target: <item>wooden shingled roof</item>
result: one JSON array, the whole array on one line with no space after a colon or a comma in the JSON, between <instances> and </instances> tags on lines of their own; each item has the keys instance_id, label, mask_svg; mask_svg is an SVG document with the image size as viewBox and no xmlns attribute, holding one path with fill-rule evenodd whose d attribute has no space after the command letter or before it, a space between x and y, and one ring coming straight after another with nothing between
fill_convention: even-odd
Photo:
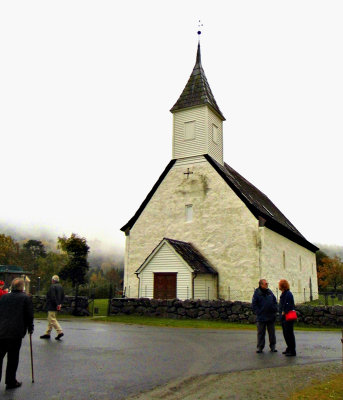
<instances>
[{"instance_id":1,"label":"wooden shingled roof","mask_svg":"<svg viewBox=\"0 0 343 400\"><path fill-rule=\"evenodd\" d=\"M206 159L236 194L245 204L252 213L259 221L261 226L265 226L268 228L297 243L315 253L319 249L307 240L272 202L269 198L241 175L227 164L221 165L208 155L203 155ZM174 164L176 160L172 160L167 166L135 214L120 230L127 232L131 229L150 200Z\"/></svg>"},{"instance_id":2,"label":"wooden shingled roof","mask_svg":"<svg viewBox=\"0 0 343 400\"><path fill-rule=\"evenodd\" d=\"M187 263L195 272L200 273L204 273L217 274L217 271L213 268L205 257L190 243L176 240L168 238L164 238Z\"/></svg>"},{"instance_id":3,"label":"wooden shingled roof","mask_svg":"<svg viewBox=\"0 0 343 400\"><path fill-rule=\"evenodd\" d=\"M139 268L137 269L136 274L140 272L148 260L153 256L156 251L164 242L168 242L172 247L182 258L193 271L198 274L217 274L217 271L213 268L209 262L191 243L181 241L168 238L163 238L159 244L154 248L150 254Z\"/></svg>"},{"instance_id":4,"label":"wooden shingled roof","mask_svg":"<svg viewBox=\"0 0 343 400\"><path fill-rule=\"evenodd\" d=\"M207 104L213 108L215 112L219 115L222 120L226 120L219 108L215 100L201 64L201 57L200 44L199 42L197 53L196 62L191 75L182 93L177 101L171 109L172 113L182 109Z\"/></svg>"}]
</instances>

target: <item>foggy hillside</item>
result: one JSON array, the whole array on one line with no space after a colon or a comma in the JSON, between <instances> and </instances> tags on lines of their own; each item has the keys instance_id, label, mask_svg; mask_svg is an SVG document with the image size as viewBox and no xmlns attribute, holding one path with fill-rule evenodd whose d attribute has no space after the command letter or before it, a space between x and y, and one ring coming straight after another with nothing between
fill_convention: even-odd
<instances>
[{"instance_id":1,"label":"foggy hillside","mask_svg":"<svg viewBox=\"0 0 343 400\"><path fill-rule=\"evenodd\" d=\"M327 254L329 257L333 257L337 256L343 260L343 246L335 245L322 244L316 243L315 245L320 248L320 250Z\"/></svg>"},{"instance_id":2,"label":"foggy hillside","mask_svg":"<svg viewBox=\"0 0 343 400\"><path fill-rule=\"evenodd\" d=\"M101 267L104 271L113 267L116 268L123 269L124 257L124 250L114 244L113 247L99 240L87 240L86 236L87 243L90 247L90 251L88 259L89 260L90 268L96 268ZM44 245L47 251L57 252L57 240L58 236L63 236L63 234L54 232L44 228L25 228L17 227L1 222L0 223L0 234L4 234L11 237L21 245L29 239L40 240Z\"/></svg>"}]
</instances>

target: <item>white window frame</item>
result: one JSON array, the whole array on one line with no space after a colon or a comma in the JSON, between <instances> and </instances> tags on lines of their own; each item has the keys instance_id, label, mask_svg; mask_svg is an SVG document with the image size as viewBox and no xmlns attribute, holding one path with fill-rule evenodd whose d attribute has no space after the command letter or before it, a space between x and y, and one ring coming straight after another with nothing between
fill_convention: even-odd
<instances>
[{"instance_id":1,"label":"white window frame","mask_svg":"<svg viewBox=\"0 0 343 400\"><path fill-rule=\"evenodd\" d=\"M195 138L196 122L195 120L193 121L188 121L184 123L184 140L194 140Z\"/></svg>"},{"instance_id":2,"label":"white window frame","mask_svg":"<svg viewBox=\"0 0 343 400\"><path fill-rule=\"evenodd\" d=\"M213 124L212 125L212 141L216 144L220 143L219 142L219 134L220 136L219 127L217 125Z\"/></svg>"},{"instance_id":3,"label":"white window frame","mask_svg":"<svg viewBox=\"0 0 343 400\"><path fill-rule=\"evenodd\" d=\"M185 207L185 216L186 222L192 222L193 218L193 205L191 204L186 204Z\"/></svg>"}]
</instances>

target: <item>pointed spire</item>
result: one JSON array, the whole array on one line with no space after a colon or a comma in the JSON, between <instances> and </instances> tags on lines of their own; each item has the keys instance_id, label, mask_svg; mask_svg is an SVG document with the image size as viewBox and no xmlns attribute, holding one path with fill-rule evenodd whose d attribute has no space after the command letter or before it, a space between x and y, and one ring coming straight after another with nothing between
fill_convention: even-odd
<instances>
[{"instance_id":1,"label":"pointed spire","mask_svg":"<svg viewBox=\"0 0 343 400\"><path fill-rule=\"evenodd\" d=\"M196 63L197 64L201 65L201 56L200 43L200 39L199 39L197 52Z\"/></svg>"},{"instance_id":2,"label":"pointed spire","mask_svg":"<svg viewBox=\"0 0 343 400\"><path fill-rule=\"evenodd\" d=\"M196 58L196 62L191 75L182 93L179 98L170 111L173 112L183 109L200 105L207 104L212 107L216 113L220 116L224 122L225 118L221 112L215 100L209 85L203 69L201 64L201 60L200 39L198 45Z\"/></svg>"}]
</instances>

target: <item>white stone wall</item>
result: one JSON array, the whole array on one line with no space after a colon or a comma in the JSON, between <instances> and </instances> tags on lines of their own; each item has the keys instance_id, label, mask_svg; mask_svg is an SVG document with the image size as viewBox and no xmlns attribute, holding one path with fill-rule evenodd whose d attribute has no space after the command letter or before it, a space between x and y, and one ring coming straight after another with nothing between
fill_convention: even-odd
<instances>
[{"instance_id":1,"label":"white stone wall","mask_svg":"<svg viewBox=\"0 0 343 400\"><path fill-rule=\"evenodd\" d=\"M175 164L163 181L131 230L127 238L124 281L127 296L134 297L138 296L138 281L135 272L164 237L192 243L210 262L218 273L219 299L250 301L260 278L265 278L269 281L271 290L279 297L277 290L279 279L286 278L290 283L296 302L309 301L309 280L311 276L314 299L318 292L315 254L290 240L266 228L259 228L257 220L226 183L206 160L200 162L197 158L194 164ZM193 222L186 222L185 208L187 204L193 204ZM192 173L188 178L184 173L188 167Z\"/></svg>"},{"instance_id":2,"label":"white stone wall","mask_svg":"<svg viewBox=\"0 0 343 400\"><path fill-rule=\"evenodd\" d=\"M219 298L228 299L229 295L236 300L251 300L253 290L260 277L259 267L258 234L258 221L208 162L204 158L204 162L186 165L174 165L167 175L142 213L131 230L128 238L124 282L126 289L126 294L136 298L138 294L138 281L135 272L161 240L165 237L192 243L210 262L219 273ZM188 203L193 205L193 222L186 222L185 215L185 207ZM184 174L188 167L193 174L188 177Z\"/></svg>"},{"instance_id":3,"label":"white stone wall","mask_svg":"<svg viewBox=\"0 0 343 400\"><path fill-rule=\"evenodd\" d=\"M311 276L313 296L314 299L318 298L318 290L315 253L295 243L279 234L272 231L266 227L260 228L261 234L261 276L269 281L269 288L280 298L281 293L277 291L279 279L286 279L290 284L290 289L293 294L296 303L302 303L310 300L310 295L309 280Z\"/></svg>"}]
</instances>

